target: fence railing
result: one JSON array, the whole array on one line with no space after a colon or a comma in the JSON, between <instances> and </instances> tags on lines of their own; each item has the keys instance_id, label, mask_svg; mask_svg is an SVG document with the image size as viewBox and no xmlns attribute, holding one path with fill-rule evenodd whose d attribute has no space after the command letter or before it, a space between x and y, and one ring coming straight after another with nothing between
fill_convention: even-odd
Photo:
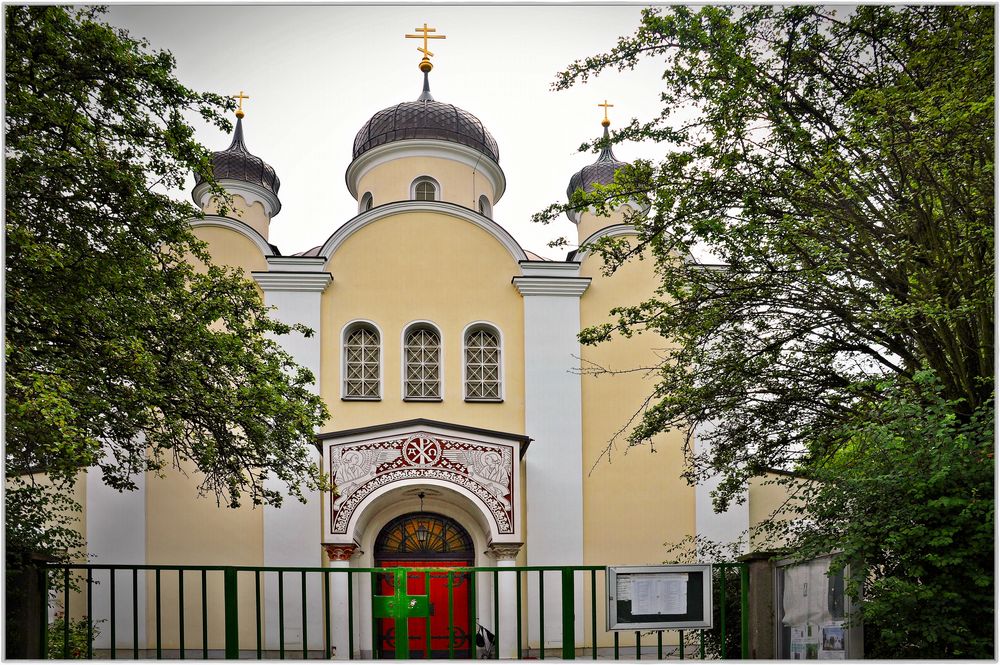
<instances>
[{"instance_id":1,"label":"fence railing","mask_svg":"<svg viewBox=\"0 0 1000 665\"><path fill-rule=\"evenodd\" d=\"M56 644L55 658L279 658L331 658L337 649L346 658L526 658L627 658L644 659L733 656L737 624L740 657L749 658L748 571L744 563L714 563L717 619L706 649L706 630L692 630L607 632L599 628L599 615L604 615L603 566L578 566L334 568L294 567L49 564L43 575L42 645ZM738 619L727 614L727 579L738 584L740 598ZM553 647L553 627L558 631L561 646ZM558 596L558 622L550 610ZM583 630L578 632L577 612L582 612ZM435 601L447 603L447 610L433 607Z\"/></svg>"}]
</instances>

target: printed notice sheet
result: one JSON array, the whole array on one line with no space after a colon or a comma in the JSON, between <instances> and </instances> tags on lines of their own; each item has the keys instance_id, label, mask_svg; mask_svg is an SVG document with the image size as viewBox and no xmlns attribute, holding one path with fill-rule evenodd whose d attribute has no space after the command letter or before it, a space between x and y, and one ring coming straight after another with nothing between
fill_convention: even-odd
<instances>
[{"instance_id":1,"label":"printed notice sheet","mask_svg":"<svg viewBox=\"0 0 1000 665\"><path fill-rule=\"evenodd\" d=\"M617 575L617 601L627 601L632 599L632 579L631 575L623 574Z\"/></svg>"},{"instance_id":2,"label":"printed notice sheet","mask_svg":"<svg viewBox=\"0 0 1000 665\"><path fill-rule=\"evenodd\" d=\"M672 615L685 614L687 610L687 591L688 573L664 573L662 574L645 574L632 576L631 594L632 598L631 609L632 615Z\"/></svg>"}]
</instances>

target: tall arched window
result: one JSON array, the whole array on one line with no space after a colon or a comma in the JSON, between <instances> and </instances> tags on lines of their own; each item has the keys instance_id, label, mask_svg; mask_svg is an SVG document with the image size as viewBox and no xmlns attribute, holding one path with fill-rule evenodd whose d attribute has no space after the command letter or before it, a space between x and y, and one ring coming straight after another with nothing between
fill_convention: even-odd
<instances>
[{"instance_id":1,"label":"tall arched window","mask_svg":"<svg viewBox=\"0 0 1000 665\"><path fill-rule=\"evenodd\" d=\"M464 342L465 362L465 400L470 401L498 401L502 399L500 338L496 330L482 325L467 330Z\"/></svg>"},{"instance_id":2,"label":"tall arched window","mask_svg":"<svg viewBox=\"0 0 1000 665\"><path fill-rule=\"evenodd\" d=\"M439 333L428 325L419 325L411 327L406 333L404 340L404 362L405 366L404 399L429 400L437 400L441 398L441 345Z\"/></svg>"},{"instance_id":3,"label":"tall arched window","mask_svg":"<svg viewBox=\"0 0 1000 665\"><path fill-rule=\"evenodd\" d=\"M421 201L434 201L440 199L440 188L436 180L427 176L423 176L414 180L411 186L411 199Z\"/></svg>"},{"instance_id":4,"label":"tall arched window","mask_svg":"<svg viewBox=\"0 0 1000 665\"><path fill-rule=\"evenodd\" d=\"M487 217L492 217L492 212L489 200L486 195L480 195L478 205L480 214Z\"/></svg>"},{"instance_id":5,"label":"tall arched window","mask_svg":"<svg viewBox=\"0 0 1000 665\"><path fill-rule=\"evenodd\" d=\"M359 208L359 212L364 212L372 209L373 205L373 197L370 192L366 192L362 197L360 201Z\"/></svg>"},{"instance_id":6,"label":"tall arched window","mask_svg":"<svg viewBox=\"0 0 1000 665\"><path fill-rule=\"evenodd\" d=\"M372 325L364 323L355 325L348 330L344 342L344 399L380 399L380 340L378 331Z\"/></svg>"}]
</instances>

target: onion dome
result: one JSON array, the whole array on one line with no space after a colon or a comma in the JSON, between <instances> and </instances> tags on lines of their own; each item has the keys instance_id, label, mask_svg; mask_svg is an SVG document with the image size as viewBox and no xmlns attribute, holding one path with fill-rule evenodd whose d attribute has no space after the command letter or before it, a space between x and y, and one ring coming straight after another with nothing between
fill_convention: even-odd
<instances>
[{"instance_id":1,"label":"onion dome","mask_svg":"<svg viewBox=\"0 0 1000 665\"><path fill-rule=\"evenodd\" d=\"M567 191L567 195L569 199L577 189L582 189L586 192L591 190L595 184L607 185L613 183L616 171L628 163L620 161L613 154L607 125L605 125L603 137L605 145L596 161L577 172L571 177Z\"/></svg>"},{"instance_id":2,"label":"onion dome","mask_svg":"<svg viewBox=\"0 0 1000 665\"><path fill-rule=\"evenodd\" d=\"M404 102L380 111L371 117L356 135L352 157L356 159L366 152L378 146L406 139L434 139L458 143L474 149L499 164L498 144L479 119L472 114L453 105L435 101L430 92L428 74L425 70L423 91L416 101Z\"/></svg>"},{"instance_id":3,"label":"onion dome","mask_svg":"<svg viewBox=\"0 0 1000 665\"><path fill-rule=\"evenodd\" d=\"M250 153L245 145L242 124L242 115L238 114L237 122L232 141L229 147L222 151L212 153L212 170L216 180L229 179L249 183L263 188L276 195L280 186L280 181L274 169L260 158ZM196 185L200 184L205 179L196 173L195 178Z\"/></svg>"}]
</instances>

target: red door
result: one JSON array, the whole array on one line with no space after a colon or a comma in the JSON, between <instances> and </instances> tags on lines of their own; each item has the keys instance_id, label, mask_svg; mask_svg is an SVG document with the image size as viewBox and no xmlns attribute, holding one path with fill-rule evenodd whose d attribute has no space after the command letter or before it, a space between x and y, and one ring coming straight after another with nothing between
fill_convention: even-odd
<instances>
[{"instance_id":1,"label":"red door","mask_svg":"<svg viewBox=\"0 0 1000 665\"><path fill-rule=\"evenodd\" d=\"M426 593L425 581L429 578L430 586L429 600L430 614L430 658L447 658L449 654L449 605L448 572L409 572L407 576L407 595L422 595ZM452 609L454 644L453 644L455 658L468 658L470 654L469 627L469 584L468 573L452 573ZM410 658L427 658L427 618L409 618L408 623ZM463 567L472 565L468 560L432 560L426 561L404 560L382 560L377 562L378 567L436 568L447 567ZM396 652L394 619L378 619L379 652L382 658L393 658ZM381 574L378 594L383 595L393 595L393 576Z\"/></svg>"}]
</instances>

